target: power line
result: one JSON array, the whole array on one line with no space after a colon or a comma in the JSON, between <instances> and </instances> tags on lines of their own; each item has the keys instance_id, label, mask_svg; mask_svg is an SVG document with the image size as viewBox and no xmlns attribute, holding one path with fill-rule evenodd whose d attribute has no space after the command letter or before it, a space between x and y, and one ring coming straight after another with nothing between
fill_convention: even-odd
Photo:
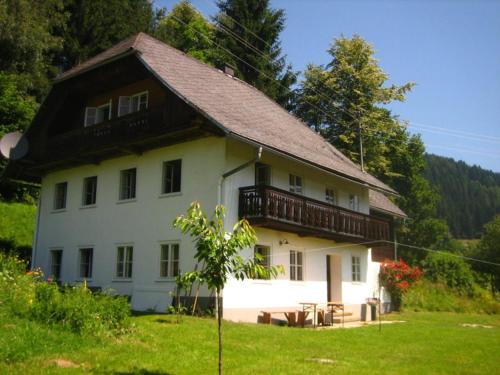
<instances>
[{"instance_id":1,"label":"power line","mask_svg":"<svg viewBox=\"0 0 500 375\"><path fill-rule=\"evenodd\" d=\"M495 137L491 137L483 135L478 135L480 134L474 136L470 135L465 135L460 132L458 132L443 128L427 126L425 127L421 125L413 125L416 123L410 122L407 127L419 129L422 131L427 132L441 134L446 134L450 135L454 137L465 139L469 139L477 141L491 143L500 144L500 138L498 141Z\"/></svg>"},{"instance_id":2,"label":"power line","mask_svg":"<svg viewBox=\"0 0 500 375\"><path fill-rule=\"evenodd\" d=\"M483 151L475 149L472 149L460 147L444 146L432 144L426 144L427 147L432 148L438 148L448 150L456 150L468 153L487 156L491 156L500 158L500 154L498 153Z\"/></svg>"},{"instance_id":3,"label":"power line","mask_svg":"<svg viewBox=\"0 0 500 375\"><path fill-rule=\"evenodd\" d=\"M500 137L491 136L457 130L453 130L445 128L413 122L410 122L410 127L421 129L431 132L449 134L458 137L468 139L473 139L487 142L500 143ZM250 48L260 55L268 59L271 64L277 63L268 55L229 29L228 26L221 23L219 19L214 17L215 20L223 27L221 30L246 46ZM225 16L258 39L264 43L270 48L273 48L270 44L261 38L250 29L240 23L234 18L230 16L225 12L220 12ZM356 121L357 117L347 110L337 106L336 108L348 115ZM315 89L311 88L315 93L330 101L331 99ZM205 2L211 5L215 8L217 8L212 2L205 0ZM202 17L206 17L203 14L196 9L196 10ZM336 105L331 102L332 107Z\"/></svg>"},{"instance_id":4,"label":"power line","mask_svg":"<svg viewBox=\"0 0 500 375\"><path fill-rule=\"evenodd\" d=\"M179 22L183 24L206 39L210 43L220 48L225 51L229 54L265 77L276 82L280 86L282 87L290 93L292 93L292 90L282 84L273 77L271 77L243 59L218 43L212 40L211 40L209 36L195 29L191 26L171 13L171 16ZM434 146L436 147L447 148L452 150L463 151L471 153L478 153L483 154L489 156L498 156L495 154L491 154L480 151L470 150L460 148L445 146ZM329 118L333 118L333 115L327 112L321 108L314 104L309 101L305 100L305 102ZM357 119L356 117L344 109L336 107L338 110L348 115L355 120ZM206 19L204 15L195 8L193 7L200 15ZM326 98L323 94L313 89L318 95L321 95ZM244 41L245 45L249 42ZM449 129L441 128L440 129L448 130ZM390 139L389 137L385 137L386 139ZM227 31L225 32L232 36ZM253 46L254 50L257 48ZM334 105L332 102L331 104L333 107ZM222 29L223 31L226 29Z\"/></svg>"},{"instance_id":5,"label":"power line","mask_svg":"<svg viewBox=\"0 0 500 375\"><path fill-rule=\"evenodd\" d=\"M487 264L489 265L500 266L500 263L497 263L475 258L465 256L445 251L432 249L423 247L406 244L397 242L398 247L406 247L414 249L428 252L441 254L448 255L466 260L471 261ZM366 245L377 244L382 242L395 245L396 241L380 240L370 241L358 243L351 243L343 245L332 246L317 248L304 249L303 251L308 254L316 252L339 249L344 248ZM272 257L279 255L285 255L289 254L289 251L273 251L270 256ZM298 246L299 249L302 246Z\"/></svg>"}]
</instances>

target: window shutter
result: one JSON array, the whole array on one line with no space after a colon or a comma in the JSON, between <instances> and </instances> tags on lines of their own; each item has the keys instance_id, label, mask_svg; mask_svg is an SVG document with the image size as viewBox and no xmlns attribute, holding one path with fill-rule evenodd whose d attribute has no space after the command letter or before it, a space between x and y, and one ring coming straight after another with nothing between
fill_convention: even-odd
<instances>
[{"instance_id":1,"label":"window shutter","mask_svg":"<svg viewBox=\"0 0 500 375\"><path fill-rule=\"evenodd\" d=\"M130 97L128 96L120 96L119 98L118 113L118 117L126 115L130 113Z\"/></svg>"},{"instance_id":2,"label":"window shutter","mask_svg":"<svg viewBox=\"0 0 500 375\"><path fill-rule=\"evenodd\" d=\"M85 117L84 126L88 126L93 125L96 123L97 109L96 107L86 107L85 113Z\"/></svg>"}]
</instances>

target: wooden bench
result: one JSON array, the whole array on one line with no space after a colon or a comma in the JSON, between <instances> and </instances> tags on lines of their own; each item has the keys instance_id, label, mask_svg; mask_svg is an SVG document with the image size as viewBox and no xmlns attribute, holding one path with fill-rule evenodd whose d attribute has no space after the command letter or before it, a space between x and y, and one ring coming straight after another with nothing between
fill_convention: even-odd
<instances>
[{"instance_id":1,"label":"wooden bench","mask_svg":"<svg viewBox=\"0 0 500 375\"><path fill-rule=\"evenodd\" d=\"M308 312L299 311L295 310L293 311L289 310L285 311L275 311L269 310L271 311L261 311L262 315L262 324L271 324L272 320L272 315L281 314L285 316L287 320L288 326L292 327L299 326L304 327L306 318L307 318Z\"/></svg>"}]
</instances>

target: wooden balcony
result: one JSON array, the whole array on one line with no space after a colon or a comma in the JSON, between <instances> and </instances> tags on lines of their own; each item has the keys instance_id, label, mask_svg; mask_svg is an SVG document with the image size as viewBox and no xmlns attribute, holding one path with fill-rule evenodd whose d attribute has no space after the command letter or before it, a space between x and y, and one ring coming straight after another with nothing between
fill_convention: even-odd
<instances>
[{"instance_id":1,"label":"wooden balcony","mask_svg":"<svg viewBox=\"0 0 500 375\"><path fill-rule=\"evenodd\" d=\"M250 186L240 188L239 199L239 216L248 220L252 225L296 233L303 236L313 236L341 241L361 242L391 240L391 227L390 222L364 214L336 206L273 187L267 186Z\"/></svg>"},{"instance_id":2,"label":"wooden balcony","mask_svg":"<svg viewBox=\"0 0 500 375\"><path fill-rule=\"evenodd\" d=\"M110 119L101 123L86 127L81 127L61 134L49 136L40 157L33 168L40 170L74 166L87 163L97 163L108 158L131 154L140 154L146 150L201 137L207 135L207 131L202 122L196 118L187 121L179 121L163 107L157 107L124 116Z\"/></svg>"}]
</instances>

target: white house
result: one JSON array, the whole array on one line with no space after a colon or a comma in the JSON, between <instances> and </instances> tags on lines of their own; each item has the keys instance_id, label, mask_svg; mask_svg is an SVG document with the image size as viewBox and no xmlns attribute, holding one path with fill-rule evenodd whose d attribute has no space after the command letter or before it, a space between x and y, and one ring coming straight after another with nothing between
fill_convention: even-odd
<instances>
[{"instance_id":1,"label":"white house","mask_svg":"<svg viewBox=\"0 0 500 375\"><path fill-rule=\"evenodd\" d=\"M246 217L256 229L258 243L255 249L243 250L244 256L253 257L255 251L263 254L268 264L284 266L285 273L274 280L230 281L223 293L225 319L255 321L261 310L297 307L300 302L341 301L357 315L368 297L376 296L379 261L393 256L391 242L394 217L406 216L386 196L397 192L361 169L301 122L253 87L221 71L206 65L141 32L63 74L58 78L26 134L31 149L24 159L9 164L5 175L11 178L42 182L32 264L65 283L73 283L86 279L90 286L113 289L130 297L133 308L163 310L171 303L170 291L175 287L174 276L195 267L193 242L171 226L175 217L185 212L191 202L197 199L208 213L219 203L226 205L228 230L241 217ZM203 296L208 302L210 293L204 289Z\"/></svg>"}]
</instances>

